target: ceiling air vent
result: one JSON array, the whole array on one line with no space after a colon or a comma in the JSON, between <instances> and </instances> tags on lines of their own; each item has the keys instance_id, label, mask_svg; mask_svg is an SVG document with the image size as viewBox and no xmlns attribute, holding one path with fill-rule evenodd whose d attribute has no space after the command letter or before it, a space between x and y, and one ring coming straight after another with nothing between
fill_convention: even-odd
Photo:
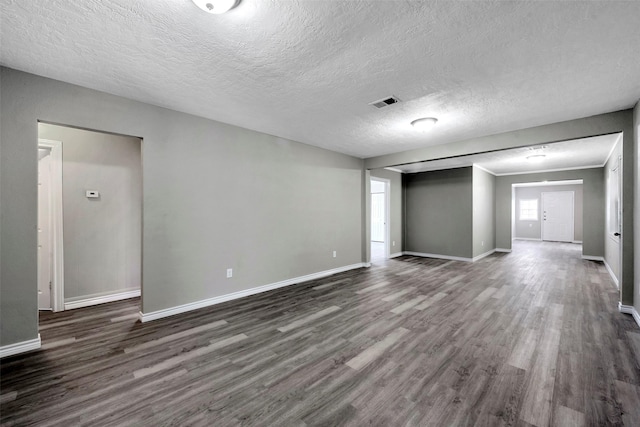
<instances>
[{"instance_id":1,"label":"ceiling air vent","mask_svg":"<svg viewBox=\"0 0 640 427\"><path fill-rule=\"evenodd\" d=\"M401 100L394 96L391 96L380 100L369 103L369 105L371 105L377 108L381 108L401 102L399 101Z\"/></svg>"}]
</instances>

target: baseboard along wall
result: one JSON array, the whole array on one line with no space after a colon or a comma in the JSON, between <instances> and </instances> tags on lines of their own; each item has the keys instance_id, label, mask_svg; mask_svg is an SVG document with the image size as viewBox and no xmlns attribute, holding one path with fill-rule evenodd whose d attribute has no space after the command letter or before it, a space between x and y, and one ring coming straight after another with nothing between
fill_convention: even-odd
<instances>
[{"instance_id":1,"label":"baseboard along wall","mask_svg":"<svg viewBox=\"0 0 640 427\"><path fill-rule=\"evenodd\" d=\"M491 250L472 258L452 256L448 255L437 254L416 252L410 251L404 251L403 254L406 255L421 257L442 259L459 261L468 262L474 262L486 257L498 251L498 249L493 249Z\"/></svg>"},{"instance_id":2,"label":"baseboard along wall","mask_svg":"<svg viewBox=\"0 0 640 427\"><path fill-rule=\"evenodd\" d=\"M609 274L617 288L619 289L619 283L618 279L607 262L604 257L600 256L599 256L582 255L582 259L585 260L595 261L599 262L603 262Z\"/></svg>"},{"instance_id":3,"label":"baseboard along wall","mask_svg":"<svg viewBox=\"0 0 640 427\"><path fill-rule=\"evenodd\" d=\"M491 250L479 255L472 258L472 262L475 262L488 256L496 252L496 249L493 249Z\"/></svg>"},{"instance_id":4,"label":"baseboard along wall","mask_svg":"<svg viewBox=\"0 0 640 427\"><path fill-rule=\"evenodd\" d=\"M619 282L617 278L612 270L606 260L603 260L605 266L609 274L617 288L619 289Z\"/></svg>"},{"instance_id":5,"label":"baseboard along wall","mask_svg":"<svg viewBox=\"0 0 640 427\"><path fill-rule=\"evenodd\" d=\"M639 327L640 327L640 315L634 306L623 305L620 301L619 304L618 308L621 313L630 314L631 314L634 319Z\"/></svg>"},{"instance_id":6,"label":"baseboard along wall","mask_svg":"<svg viewBox=\"0 0 640 427\"><path fill-rule=\"evenodd\" d=\"M350 265L323 271L299 277L236 292L211 298L164 309L147 313L139 312L140 322L147 322L187 312L194 310L211 306L225 302L268 291L309 281L351 270L370 266L370 263L358 263Z\"/></svg>"},{"instance_id":7,"label":"baseboard along wall","mask_svg":"<svg viewBox=\"0 0 640 427\"><path fill-rule=\"evenodd\" d=\"M429 253L425 253L410 251L404 251L404 255L407 255L420 257L433 258L451 260L468 262L472 262L474 260L471 258L454 256L438 254Z\"/></svg>"},{"instance_id":8,"label":"baseboard along wall","mask_svg":"<svg viewBox=\"0 0 640 427\"><path fill-rule=\"evenodd\" d=\"M40 334L38 334L38 337L34 339L20 342L0 347L0 358L2 358L22 353L33 350L39 349L41 346L41 341Z\"/></svg>"},{"instance_id":9,"label":"baseboard along wall","mask_svg":"<svg viewBox=\"0 0 640 427\"><path fill-rule=\"evenodd\" d=\"M141 293L140 289L136 289L131 291L119 292L111 294L92 297L80 299L72 301L65 302L64 307L65 310L75 309L90 306L111 302L137 297L140 297Z\"/></svg>"}]
</instances>

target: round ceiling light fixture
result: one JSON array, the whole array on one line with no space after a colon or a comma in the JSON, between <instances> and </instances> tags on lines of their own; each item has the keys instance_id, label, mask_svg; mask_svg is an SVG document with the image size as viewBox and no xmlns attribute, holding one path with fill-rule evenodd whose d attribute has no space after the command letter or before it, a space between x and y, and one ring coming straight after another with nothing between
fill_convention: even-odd
<instances>
[{"instance_id":1,"label":"round ceiling light fixture","mask_svg":"<svg viewBox=\"0 0 640 427\"><path fill-rule=\"evenodd\" d=\"M430 117L426 117L428 118L423 118L417 119L411 122L411 125L415 128L421 130L426 130L430 129L436 124L438 120L436 118Z\"/></svg>"},{"instance_id":2,"label":"round ceiling light fixture","mask_svg":"<svg viewBox=\"0 0 640 427\"><path fill-rule=\"evenodd\" d=\"M204 11L209 13L216 14L222 14L228 11L237 6L240 0L192 0L194 4Z\"/></svg>"},{"instance_id":3,"label":"round ceiling light fixture","mask_svg":"<svg viewBox=\"0 0 640 427\"><path fill-rule=\"evenodd\" d=\"M543 154L534 154L536 155L531 155L526 157L526 159L530 161L537 162L541 161L547 156Z\"/></svg>"}]
</instances>

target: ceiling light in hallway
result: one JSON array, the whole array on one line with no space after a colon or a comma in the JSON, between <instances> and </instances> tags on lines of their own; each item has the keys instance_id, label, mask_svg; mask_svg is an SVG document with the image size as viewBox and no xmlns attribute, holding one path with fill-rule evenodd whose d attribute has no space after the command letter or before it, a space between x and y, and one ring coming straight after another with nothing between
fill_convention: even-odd
<instances>
[{"instance_id":1,"label":"ceiling light in hallway","mask_svg":"<svg viewBox=\"0 0 640 427\"><path fill-rule=\"evenodd\" d=\"M436 124L438 120L437 119L432 117L427 117L429 118L423 118L417 119L411 122L411 125L417 129L422 130L426 130L430 129Z\"/></svg>"},{"instance_id":2,"label":"ceiling light in hallway","mask_svg":"<svg viewBox=\"0 0 640 427\"><path fill-rule=\"evenodd\" d=\"M241 0L193 0L194 4L195 4L201 9L206 12L214 14L223 14L236 6Z\"/></svg>"},{"instance_id":3,"label":"ceiling light in hallway","mask_svg":"<svg viewBox=\"0 0 640 427\"><path fill-rule=\"evenodd\" d=\"M541 161L547 156L543 154L534 154L536 155L531 155L526 157L527 160L537 162Z\"/></svg>"}]
</instances>

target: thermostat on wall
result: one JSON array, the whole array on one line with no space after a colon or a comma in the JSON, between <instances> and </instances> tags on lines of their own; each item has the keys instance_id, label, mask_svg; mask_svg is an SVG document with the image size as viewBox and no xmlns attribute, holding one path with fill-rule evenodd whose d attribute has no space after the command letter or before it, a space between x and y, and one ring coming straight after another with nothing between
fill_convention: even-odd
<instances>
[{"instance_id":1,"label":"thermostat on wall","mask_svg":"<svg viewBox=\"0 0 640 427\"><path fill-rule=\"evenodd\" d=\"M86 193L86 197L89 198L98 198L100 197L100 193L98 191L92 190L87 190Z\"/></svg>"}]
</instances>

